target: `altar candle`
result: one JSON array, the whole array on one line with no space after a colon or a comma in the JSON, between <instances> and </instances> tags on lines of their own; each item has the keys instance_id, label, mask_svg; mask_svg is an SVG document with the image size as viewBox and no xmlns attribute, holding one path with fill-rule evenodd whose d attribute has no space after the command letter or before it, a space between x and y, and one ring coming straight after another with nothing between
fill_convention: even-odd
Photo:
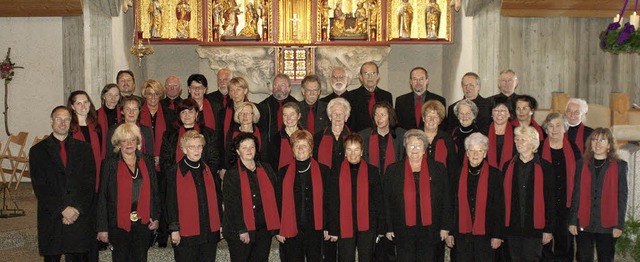
<instances>
[{"instance_id":1,"label":"altar candle","mask_svg":"<svg viewBox=\"0 0 640 262\"><path fill-rule=\"evenodd\" d=\"M638 30L640 25L640 16L635 13L637 12L634 12L633 15L630 16L630 24L633 25L635 30Z\"/></svg>"},{"instance_id":2,"label":"altar candle","mask_svg":"<svg viewBox=\"0 0 640 262\"><path fill-rule=\"evenodd\" d=\"M619 14L618 14L614 17L613 21L614 23L618 23L618 21L621 25L623 22L624 17L621 18Z\"/></svg>"}]
</instances>

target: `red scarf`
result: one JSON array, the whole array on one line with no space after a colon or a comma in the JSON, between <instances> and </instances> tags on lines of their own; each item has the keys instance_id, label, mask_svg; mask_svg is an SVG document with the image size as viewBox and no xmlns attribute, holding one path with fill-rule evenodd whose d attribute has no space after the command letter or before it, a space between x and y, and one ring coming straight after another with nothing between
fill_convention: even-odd
<instances>
[{"instance_id":1,"label":"red scarf","mask_svg":"<svg viewBox=\"0 0 640 262\"><path fill-rule=\"evenodd\" d=\"M576 127L578 128L577 133L575 139L575 143L578 147L581 153L585 152L584 151L584 128L585 128L583 123L581 123ZM564 136L566 137L564 138L568 138L568 132L566 132Z\"/></svg>"},{"instance_id":2,"label":"red scarf","mask_svg":"<svg viewBox=\"0 0 640 262\"><path fill-rule=\"evenodd\" d=\"M610 228L618 225L618 163L614 161L610 161L605 173L604 182L602 186L601 201L601 223L603 228ZM591 198L591 191L592 193L591 182L592 176L591 171L588 165L589 161L585 161L582 168L580 186L580 200L578 214L580 225L580 227L586 227L590 225L591 207L592 203Z\"/></svg>"},{"instance_id":3,"label":"red scarf","mask_svg":"<svg viewBox=\"0 0 640 262\"><path fill-rule=\"evenodd\" d=\"M472 220L468 199L468 179L469 173L468 168L468 158L465 156L460 178L458 192L459 231L462 234L471 233L474 235L486 235L486 213L489 179L489 165L486 160L482 164L476 192L475 211L475 221Z\"/></svg>"},{"instance_id":4,"label":"red scarf","mask_svg":"<svg viewBox=\"0 0 640 262\"><path fill-rule=\"evenodd\" d=\"M185 155L180 146L180 139L186 131L185 127L183 126L181 126L179 130L179 133L177 138L176 145L175 162L177 163L182 160ZM200 129L198 124L196 123L194 126L193 130L195 130L199 132L200 134Z\"/></svg>"},{"instance_id":5,"label":"red scarf","mask_svg":"<svg viewBox=\"0 0 640 262\"><path fill-rule=\"evenodd\" d=\"M296 206L294 194L294 184L297 173L295 163L292 163L288 168L283 180L282 189L282 218L280 235L284 237L295 237L298 233L298 228L296 218ZM310 159L311 169L311 174L313 197L314 218L315 230L323 230L323 187L322 176L318 162L313 159Z\"/></svg>"},{"instance_id":6,"label":"red scarf","mask_svg":"<svg viewBox=\"0 0 640 262\"><path fill-rule=\"evenodd\" d=\"M152 119L150 111L148 106L146 102L142 107L142 111L140 115L140 124L153 128L154 132L154 156L159 156L161 147L163 134L166 129L166 125L165 118L163 112L162 106L158 103L156 114L155 113L156 118L155 127L152 126Z\"/></svg>"},{"instance_id":7,"label":"red scarf","mask_svg":"<svg viewBox=\"0 0 640 262\"><path fill-rule=\"evenodd\" d=\"M125 162L121 158L118 162L117 181L117 227L126 231L129 232L131 227L131 222L130 218L132 199L132 188L133 180L131 176L131 172ZM138 174L142 176L142 184L139 195L137 208L136 212L142 224L148 224L150 220L151 193L150 178L146 165L142 158L138 158L137 164L140 173Z\"/></svg>"},{"instance_id":8,"label":"red scarf","mask_svg":"<svg viewBox=\"0 0 640 262\"><path fill-rule=\"evenodd\" d=\"M380 168L379 148L379 144L378 133L372 129L369 141L369 161L376 167ZM388 133L387 144L385 152L385 160L384 167L381 171L383 174L389 165L396 162L394 149L393 144L393 139L391 133Z\"/></svg>"},{"instance_id":9,"label":"red scarf","mask_svg":"<svg viewBox=\"0 0 640 262\"><path fill-rule=\"evenodd\" d=\"M180 225L179 233L183 237L195 236L200 235L200 221L197 192L192 172L188 171L185 176L178 166L176 178L178 209L178 221ZM217 195L212 173L207 165L202 162L200 163L204 166L203 175L209 219L210 231L213 232L219 231L221 226L218 204Z\"/></svg>"},{"instance_id":10,"label":"red scarf","mask_svg":"<svg viewBox=\"0 0 640 262\"><path fill-rule=\"evenodd\" d=\"M322 132L324 133L321 140L318 150L318 162L326 165L330 168L332 168L333 152L333 147L334 137L330 128L332 127L328 127ZM344 126L343 133L346 128L346 134L350 133L349 127ZM326 133L329 132L329 134Z\"/></svg>"},{"instance_id":11,"label":"red scarf","mask_svg":"<svg viewBox=\"0 0 640 262\"><path fill-rule=\"evenodd\" d=\"M261 135L258 127L254 126L254 128L253 135L257 138L258 142L258 146L257 150L260 149L261 143ZM236 136L240 134L240 132L241 131L237 130L232 133L232 139L236 137Z\"/></svg>"},{"instance_id":12,"label":"red scarf","mask_svg":"<svg viewBox=\"0 0 640 262\"><path fill-rule=\"evenodd\" d=\"M289 164L290 164L294 163L294 159L291 145L290 144L289 139L285 138L281 138L279 158L278 169L280 169Z\"/></svg>"},{"instance_id":13,"label":"red scarf","mask_svg":"<svg viewBox=\"0 0 640 262\"><path fill-rule=\"evenodd\" d=\"M567 137L565 136L563 140L563 152L565 161L566 171L566 185L567 183L566 207L569 208L571 204L571 200L572 194L574 187L574 182L576 166L576 161L574 153ZM552 163L551 149L550 144L549 137L544 142L542 149L542 158Z\"/></svg>"},{"instance_id":14,"label":"red scarf","mask_svg":"<svg viewBox=\"0 0 640 262\"><path fill-rule=\"evenodd\" d=\"M501 154L500 163L497 162L497 142L496 137L495 124L491 123L489 131L489 145L488 160L490 165L501 170L502 170L505 163L510 160L513 156L514 143L513 128L510 123L507 122L503 139L503 145Z\"/></svg>"},{"instance_id":15,"label":"red scarf","mask_svg":"<svg viewBox=\"0 0 640 262\"><path fill-rule=\"evenodd\" d=\"M256 174L258 181L262 202L264 214L268 230L275 230L280 228L280 220L275 195L275 191L272 184L263 167L256 167ZM255 217L253 209L252 194L247 172L241 168L240 161L238 161L238 167L241 191L242 206L244 223L248 231L256 231L255 221Z\"/></svg>"},{"instance_id":16,"label":"red scarf","mask_svg":"<svg viewBox=\"0 0 640 262\"><path fill-rule=\"evenodd\" d=\"M434 160L441 163L445 166L446 169L447 165L447 162L448 150L445 143L443 138L439 138L437 142L436 141L436 146Z\"/></svg>"},{"instance_id":17,"label":"red scarf","mask_svg":"<svg viewBox=\"0 0 640 262\"><path fill-rule=\"evenodd\" d=\"M430 178L429 168L426 159L425 155L422 160L421 168L419 178L419 185L421 221L423 226L428 226L432 224L432 210L431 201ZM416 226L416 188L413 173L408 158L405 160L404 177L404 190L405 212L405 220L407 226Z\"/></svg>"},{"instance_id":18,"label":"red scarf","mask_svg":"<svg viewBox=\"0 0 640 262\"><path fill-rule=\"evenodd\" d=\"M534 163L535 167L534 188L534 200L533 204L534 220L534 229L543 229L545 226L545 214L544 191L544 179L541 165L538 163ZM515 158L510 163L507 169L504 180L505 213L505 226L509 227L510 223L511 207L514 167L516 160Z\"/></svg>"},{"instance_id":19,"label":"red scarf","mask_svg":"<svg viewBox=\"0 0 640 262\"><path fill-rule=\"evenodd\" d=\"M95 130L95 125L87 119L87 125L89 132L90 137L90 141L85 140L85 138L80 126L78 126L73 133L73 138L81 141L90 143L90 144L94 158L96 171L96 177L95 192L98 192L100 181L101 165L102 155L102 151L100 147L100 141L97 133ZM104 144L103 147L107 147Z\"/></svg>"},{"instance_id":20,"label":"red scarf","mask_svg":"<svg viewBox=\"0 0 640 262\"><path fill-rule=\"evenodd\" d=\"M353 231L353 216L352 212L353 208L352 189L352 181L349 161L345 160L342 162L339 176L340 204L340 230L342 238L352 238L354 234ZM360 161L357 177L357 215L358 231L365 231L369 230L369 192L368 167L365 161Z\"/></svg>"},{"instance_id":21,"label":"red scarf","mask_svg":"<svg viewBox=\"0 0 640 262\"><path fill-rule=\"evenodd\" d=\"M204 119L204 125L207 127L215 130L216 126L215 118L213 110L208 100L207 99L203 99L203 106L202 111Z\"/></svg>"},{"instance_id":22,"label":"red scarf","mask_svg":"<svg viewBox=\"0 0 640 262\"><path fill-rule=\"evenodd\" d=\"M106 155L106 144L111 142L107 140L107 135L109 127L108 122L107 116L104 108L101 107L101 108L97 110L98 116L97 120L100 125L101 130L102 134L102 142L101 159L104 159ZM120 123L121 119L121 109L118 105L114 108L116 109L117 123ZM98 172L100 172L99 169Z\"/></svg>"}]
</instances>

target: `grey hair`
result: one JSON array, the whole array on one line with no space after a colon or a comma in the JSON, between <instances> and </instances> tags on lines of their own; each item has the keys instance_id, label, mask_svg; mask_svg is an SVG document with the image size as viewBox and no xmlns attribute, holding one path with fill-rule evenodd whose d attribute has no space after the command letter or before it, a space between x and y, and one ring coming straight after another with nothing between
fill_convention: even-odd
<instances>
[{"instance_id":1,"label":"grey hair","mask_svg":"<svg viewBox=\"0 0 640 262\"><path fill-rule=\"evenodd\" d=\"M424 131L419 129L412 129L407 131L406 131L404 135L403 145L406 150L408 140L413 137L415 137L419 139L423 142L423 147L426 153L426 147L429 143L428 139Z\"/></svg>"},{"instance_id":2,"label":"grey hair","mask_svg":"<svg viewBox=\"0 0 640 262\"><path fill-rule=\"evenodd\" d=\"M343 106L345 109L345 111L346 117L350 116L351 108L350 104L346 99L339 97L333 99L328 103L327 108L327 115L329 116L332 114L334 106L339 105Z\"/></svg>"},{"instance_id":3,"label":"grey hair","mask_svg":"<svg viewBox=\"0 0 640 262\"><path fill-rule=\"evenodd\" d=\"M570 98L568 101L566 106L565 107L565 112L567 109L568 105L574 103L578 105L579 107L580 112L581 116L581 121L584 121L586 118L586 114L588 111L588 106L587 102L583 99L577 98Z\"/></svg>"},{"instance_id":4,"label":"grey hair","mask_svg":"<svg viewBox=\"0 0 640 262\"><path fill-rule=\"evenodd\" d=\"M464 99L455 104L453 111L454 110L455 117L457 117L458 113L459 106L461 105L465 105L470 107L474 115L474 118L476 118L479 110L477 106L474 102L469 99Z\"/></svg>"},{"instance_id":5,"label":"grey hair","mask_svg":"<svg viewBox=\"0 0 640 262\"><path fill-rule=\"evenodd\" d=\"M557 119L561 119L562 122L564 127L565 133L569 128L569 124L568 120L564 114L556 113L558 112L554 112L549 114L548 114L545 120L542 125L543 130L547 131L546 130L548 127L549 123L553 120Z\"/></svg>"},{"instance_id":6,"label":"grey hair","mask_svg":"<svg viewBox=\"0 0 640 262\"><path fill-rule=\"evenodd\" d=\"M488 149L489 140L488 137L479 132L474 132L466 138L464 142L465 150L468 150L471 146L476 145L481 145L484 147L484 151Z\"/></svg>"}]
</instances>

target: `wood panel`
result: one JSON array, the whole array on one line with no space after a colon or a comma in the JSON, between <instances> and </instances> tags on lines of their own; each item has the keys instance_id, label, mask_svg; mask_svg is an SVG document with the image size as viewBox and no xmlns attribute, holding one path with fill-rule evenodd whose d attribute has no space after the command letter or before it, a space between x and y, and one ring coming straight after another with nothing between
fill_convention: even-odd
<instances>
[{"instance_id":1,"label":"wood panel","mask_svg":"<svg viewBox=\"0 0 640 262\"><path fill-rule=\"evenodd\" d=\"M79 16L83 14L83 0L5 0L0 0L0 16L5 17L37 17L60 16Z\"/></svg>"},{"instance_id":2,"label":"wood panel","mask_svg":"<svg viewBox=\"0 0 640 262\"><path fill-rule=\"evenodd\" d=\"M530 0L502 0L501 11L501 15L505 16L528 17L564 16L575 17L614 17L622 8L624 1L620 0L539 0L532 1ZM633 7L631 3L626 11L631 11Z\"/></svg>"}]
</instances>

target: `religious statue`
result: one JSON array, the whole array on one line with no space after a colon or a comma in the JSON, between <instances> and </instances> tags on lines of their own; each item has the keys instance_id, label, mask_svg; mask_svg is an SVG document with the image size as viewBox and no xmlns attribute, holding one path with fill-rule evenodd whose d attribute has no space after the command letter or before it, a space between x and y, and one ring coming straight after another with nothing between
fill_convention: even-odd
<instances>
[{"instance_id":1,"label":"religious statue","mask_svg":"<svg viewBox=\"0 0 640 262\"><path fill-rule=\"evenodd\" d=\"M185 0L181 0L176 7L177 29L177 37L185 39L185 38L189 38L189 23L191 19L191 8L189 3Z\"/></svg>"},{"instance_id":2,"label":"religious statue","mask_svg":"<svg viewBox=\"0 0 640 262\"><path fill-rule=\"evenodd\" d=\"M258 36L258 30L257 25L259 17L257 11L254 7L253 3L248 3L245 7L245 27L240 31L239 35L242 36L247 36L251 37Z\"/></svg>"},{"instance_id":3,"label":"religious statue","mask_svg":"<svg viewBox=\"0 0 640 262\"><path fill-rule=\"evenodd\" d=\"M321 26L326 28L329 24L329 17L330 13L329 13L331 9L329 5L329 1L327 0L322 0L321 3L322 3L320 7L321 13Z\"/></svg>"},{"instance_id":4,"label":"religious statue","mask_svg":"<svg viewBox=\"0 0 640 262\"><path fill-rule=\"evenodd\" d=\"M269 4L268 0L264 0L264 1L259 2L257 8L258 12L258 16L259 16L261 20L262 34L262 39L265 41L269 40L268 39L268 28L269 22L268 24L269 19L268 16L270 8L269 9Z\"/></svg>"},{"instance_id":5,"label":"religious statue","mask_svg":"<svg viewBox=\"0 0 640 262\"><path fill-rule=\"evenodd\" d=\"M238 22L238 15L242 13L239 8L235 0L226 0L223 6L224 12L223 16L224 20L222 27L224 31L223 35L228 36L236 36L236 30Z\"/></svg>"},{"instance_id":6,"label":"religious statue","mask_svg":"<svg viewBox=\"0 0 640 262\"><path fill-rule=\"evenodd\" d=\"M367 32L367 15L366 10L364 7L364 3L362 2L358 2L356 11L354 12L354 16L356 19L356 26L354 32L357 34L366 34Z\"/></svg>"},{"instance_id":7,"label":"religious statue","mask_svg":"<svg viewBox=\"0 0 640 262\"><path fill-rule=\"evenodd\" d=\"M429 0L429 4L428 2L425 13L426 23L427 39L432 40L437 40L438 38L439 27L440 23L441 11L439 6L436 0Z\"/></svg>"},{"instance_id":8,"label":"religious statue","mask_svg":"<svg viewBox=\"0 0 640 262\"><path fill-rule=\"evenodd\" d=\"M332 24L330 35L333 36L339 36L343 35L345 30L345 26L346 14L342 11L341 6L341 2L337 2L334 11L334 15L333 26Z\"/></svg>"},{"instance_id":9,"label":"religious statue","mask_svg":"<svg viewBox=\"0 0 640 262\"><path fill-rule=\"evenodd\" d=\"M159 1L158 0L154 0L150 3L148 13L149 11L151 24L150 27L150 34L152 38L161 38L162 16L161 5Z\"/></svg>"},{"instance_id":10,"label":"religious statue","mask_svg":"<svg viewBox=\"0 0 640 262\"><path fill-rule=\"evenodd\" d=\"M400 8L398 8L398 36L401 38L411 38L411 23L413 20L413 8L409 2L409 0L402 0L402 3L400 4ZM434 1L436 0L431 0Z\"/></svg>"}]
</instances>

